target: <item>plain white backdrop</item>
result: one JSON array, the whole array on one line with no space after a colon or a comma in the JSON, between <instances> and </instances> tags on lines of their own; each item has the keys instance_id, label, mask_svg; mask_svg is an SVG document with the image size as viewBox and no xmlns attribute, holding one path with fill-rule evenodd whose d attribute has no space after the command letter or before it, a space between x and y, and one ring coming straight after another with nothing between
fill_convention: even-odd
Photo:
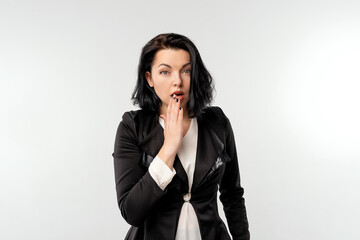
<instances>
[{"instance_id":1,"label":"plain white backdrop","mask_svg":"<svg viewBox=\"0 0 360 240\"><path fill-rule=\"evenodd\" d=\"M135 108L130 100L135 83L138 60L141 49L146 42L159 33L174 32L186 35L197 45L207 67L215 79L216 95L213 105L221 106L232 122L236 140L252 240L354 240L360 237L359 223L360 142L360 2L356 0L328 1L323 0L195 1L126 1L104 0L40 1L0 0L0 9L0 239L55 239L123 239L129 227L119 213L116 198L112 154L116 129L124 112Z\"/></svg>"}]
</instances>

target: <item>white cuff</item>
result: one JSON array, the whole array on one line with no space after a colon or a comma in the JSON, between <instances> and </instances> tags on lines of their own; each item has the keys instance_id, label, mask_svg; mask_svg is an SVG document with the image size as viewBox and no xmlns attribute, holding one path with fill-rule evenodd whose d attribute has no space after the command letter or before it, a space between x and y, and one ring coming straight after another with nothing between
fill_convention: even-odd
<instances>
[{"instance_id":1,"label":"white cuff","mask_svg":"<svg viewBox=\"0 0 360 240\"><path fill-rule=\"evenodd\" d=\"M164 190L166 187L172 180L176 173L175 169L171 170L158 156L156 156L151 163L148 170L151 176L161 189Z\"/></svg>"}]
</instances>

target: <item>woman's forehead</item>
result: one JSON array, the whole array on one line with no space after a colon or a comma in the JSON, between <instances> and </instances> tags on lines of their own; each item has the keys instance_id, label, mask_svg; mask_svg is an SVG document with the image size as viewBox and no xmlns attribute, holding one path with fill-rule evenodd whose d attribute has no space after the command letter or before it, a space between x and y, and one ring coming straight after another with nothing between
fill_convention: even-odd
<instances>
[{"instance_id":1,"label":"woman's forehead","mask_svg":"<svg viewBox=\"0 0 360 240\"><path fill-rule=\"evenodd\" d=\"M190 54L186 51L182 49L162 49L157 52L154 59L153 66L158 67L161 65L168 65L172 67L182 67L187 64L190 63Z\"/></svg>"}]
</instances>

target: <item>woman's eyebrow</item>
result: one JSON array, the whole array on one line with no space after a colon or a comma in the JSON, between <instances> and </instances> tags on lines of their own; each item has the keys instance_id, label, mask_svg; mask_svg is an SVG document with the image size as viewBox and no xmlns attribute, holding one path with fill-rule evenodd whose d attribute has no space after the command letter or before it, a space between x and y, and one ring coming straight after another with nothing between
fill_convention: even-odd
<instances>
[{"instance_id":1,"label":"woman's eyebrow","mask_svg":"<svg viewBox=\"0 0 360 240\"><path fill-rule=\"evenodd\" d=\"M162 66L167 66L165 67L171 68L171 66L167 64L163 63L161 64L160 65L159 63L158 68Z\"/></svg>"},{"instance_id":2,"label":"woman's eyebrow","mask_svg":"<svg viewBox=\"0 0 360 240\"><path fill-rule=\"evenodd\" d=\"M169 65L164 63L162 63L158 65L158 68L162 67L160 66L165 66L169 68L173 68ZM181 67L183 68L191 64L190 62L185 64Z\"/></svg>"}]
</instances>

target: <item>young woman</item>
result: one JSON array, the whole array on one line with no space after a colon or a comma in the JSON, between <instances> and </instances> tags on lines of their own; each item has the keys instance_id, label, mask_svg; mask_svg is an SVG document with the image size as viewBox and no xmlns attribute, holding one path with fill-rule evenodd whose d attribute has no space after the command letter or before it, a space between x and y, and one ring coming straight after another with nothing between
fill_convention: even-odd
<instances>
[{"instance_id":1,"label":"young woman","mask_svg":"<svg viewBox=\"0 0 360 240\"><path fill-rule=\"evenodd\" d=\"M208 106L212 99L213 86L211 76L205 67L196 46L186 37L178 34L160 34L148 42L142 50L138 70L138 79L132 98L135 104L139 105L142 110L126 112L118 128L113 152L118 203L123 217L131 226L125 239L142 239L217 240L232 239L249 239L248 224L240 180L236 150L233 132L229 121L220 108ZM217 202L217 193L219 189L230 232L229 234L225 225L218 215Z\"/></svg>"}]
</instances>

